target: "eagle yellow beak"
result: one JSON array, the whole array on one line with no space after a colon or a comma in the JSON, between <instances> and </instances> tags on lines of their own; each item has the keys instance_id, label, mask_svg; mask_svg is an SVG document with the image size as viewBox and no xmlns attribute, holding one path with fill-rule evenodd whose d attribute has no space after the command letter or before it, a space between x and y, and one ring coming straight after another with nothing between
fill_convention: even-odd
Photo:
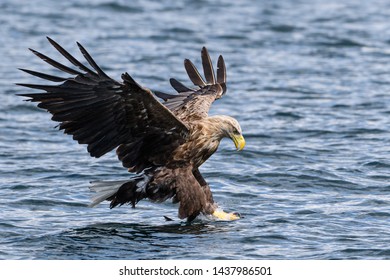
<instances>
[{"instance_id":1,"label":"eagle yellow beak","mask_svg":"<svg viewBox=\"0 0 390 280\"><path fill-rule=\"evenodd\" d=\"M243 135L239 134L231 134L231 137L238 151L242 150L245 146L246 143L244 138Z\"/></svg>"}]
</instances>

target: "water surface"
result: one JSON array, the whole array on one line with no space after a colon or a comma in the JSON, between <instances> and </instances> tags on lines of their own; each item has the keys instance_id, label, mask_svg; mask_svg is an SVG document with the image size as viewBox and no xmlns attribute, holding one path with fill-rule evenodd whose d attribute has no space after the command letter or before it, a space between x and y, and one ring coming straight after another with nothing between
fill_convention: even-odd
<instances>
[{"instance_id":1,"label":"water surface","mask_svg":"<svg viewBox=\"0 0 390 280\"><path fill-rule=\"evenodd\" d=\"M390 4L386 1L256 1L140 1L90 0L84 1L1 1L0 6L0 54L0 211L0 259L390 259L390 129L389 125L390 107ZM16 82L37 82L16 68L26 68L57 73L27 51L29 47L59 58L44 36L52 37L73 53L77 53L76 41L81 42L108 74L117 79L126 70L144 86L170 92L168 78L174 77L190 85L184 71L183 58L190 58L199 66L201 46L207 46L213 59L223 53L228 69L228 92L224 98L215 103L211 114L228 114L240 120L247 142L246 148L240 153L235 152L232 141L222 141L219 151L200 169L211 185L216 200L226 211L239 211L245 218L234 222L219 222L200 219L189 225L178 220L176 206L168 202L159 205L144 200L134 209L125 207L109 210L107 203L95 208L87 208L90 201L89 181L123 179L129 176L112 152L99 159L90 158L85 148L55 129L49 115L16 95L27 90L14 86ZM163 220L165 215L176 219L170 222Z\"/></svg>"}]
</instances>

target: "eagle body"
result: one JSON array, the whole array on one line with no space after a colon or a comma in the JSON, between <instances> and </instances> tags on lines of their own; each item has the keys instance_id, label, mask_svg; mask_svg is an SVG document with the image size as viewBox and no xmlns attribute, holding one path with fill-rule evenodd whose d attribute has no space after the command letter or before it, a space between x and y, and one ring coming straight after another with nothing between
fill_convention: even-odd
<instances>
[{"instance_id":1,"label":"eagle body","mask_svg":"<svg viewBox=\"0 0 390 280\"><path fill-rule=\"evenodd\" d=\"M110 201L110 208L130 203L133 207L141 200L145 199L160 202L170 199L179 205L179 218L191 221L200 214L211 215L220 219L234 220L239 217L235 214L229 214L219 210L213 199L210 187L199 171L199 167L216 151L222 138L227 137L232 139L239 151L245 144L240 125L234 118L227 116L209 116L208 112L212 103L226 93L226 70L223 58L219 56L216 76L207 50L204 46L201 55L205 81L190 60L186 59L184 65L190 79L197 88L191 89L175 79L169 81L178 94L169 94L142 87L127 73L122 74L122 83L112 79L103 72L82 45L78 43L78 47L92 69L80 62L53 40L48 38L50 44L76 68L64 65L35 50L30 50L41 59L63 72L71 75L71 77L61 77L24 69L20 70L44 80L59 83L54 85L30 84L18 84L22 86L45 91L40 93L21 94L52 114L52 120L59 122L59 129L70 135L81 144L86 144L88 152L94 157L99 157L116 148L118 158L129 172L136 173L127 181L93 182L90 188L96 193L91 206L95 206L105 200Z\"/></svg>"},{"instance_id":2,"label":"eagle body","mask_svg":"<svg viewBox=\"0 0 390 280\"><path fill-rule=\"evenodd\" d=\"M172 163L180 163L185 162L185 164L189 164L195 168L197 168L203 164L218 148L220 142L223 137L225 137L224 132L215 123L214 118L208 118L206 119L192 122L188 124L190 132L188 140L177 148L172 155Z\"/></svg>"}]
</instances>

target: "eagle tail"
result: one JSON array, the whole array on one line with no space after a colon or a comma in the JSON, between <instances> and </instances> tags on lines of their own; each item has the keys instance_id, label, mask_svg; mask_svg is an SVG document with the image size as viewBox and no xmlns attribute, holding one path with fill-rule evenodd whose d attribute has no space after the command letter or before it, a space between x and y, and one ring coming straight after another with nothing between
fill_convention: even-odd
<instances>
[{"instance_id":1,"label":"eagle tail","mask_svg":"<svg viewBox=\"0 0 390 280\"><path fill-rule=\"evenodd\" d=\"M91 182L90 190L96 193L93 197L91 203L88 207L93 207L106 200L111 201L110 208L113 208L124 204L129 203L134 207L140 200L147 197L146 191L146 187L149 183L150 177L145 175L141 175L132 178L131 180L113 181L101 181Z\"/></svg>"},{"instance_id":2,"label":"eagle tail","mask_svg":"<svg viewBox=\"0 0 390 280\"><path fill-rule=\"evenodd\" d=\"M97 181L91 182L90 189L92 191L96 193L92 198L92 201L89 207L94 207L102 202L116 194L121 186L127 182L127 180L125 181Z\"/></svg>"}]
</instances>

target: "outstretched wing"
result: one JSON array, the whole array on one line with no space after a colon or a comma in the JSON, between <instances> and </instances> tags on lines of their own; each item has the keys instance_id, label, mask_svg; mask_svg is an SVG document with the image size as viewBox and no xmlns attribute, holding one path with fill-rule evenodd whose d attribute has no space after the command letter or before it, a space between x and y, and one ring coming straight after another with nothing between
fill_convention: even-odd
<instances>
[{"instance_id":1,"label":"outstretched wing","mask_svg":"<svg viewBox=\"0 0 390 280\"><path fill-rule=\"evenodd\" d=\"M175 79L169 79L172 86L178 93L177 95L173 95L155 91L154 94L165 101L163 104L168 108L180 119L184 121L188 121L207 117L211 104L217 99L221 98L226 93L226 69L223 57L219 56L217 64L217 75L215 75L211 60L207 49L203 46L201 53L202 64L205 78L205 81L195 66L189 59L185 59L184 64L185 68L190 79L197 88L198 89L191 89Z\"/></svg>"},{"instance_id":2,"label":"outstretched wing","mask_svg":"<svg viewBox=\"0 0 390 280\"><path fill-rule=\"evenodd\" d=\"M52 120L60 122L59 129L70 135L81 144L87 144L90 155L94 157L99 157L119 146L117 153L124 166L133 172L138 172L149 166L163 164L171 152L180 144L184 142L188 134L188 128L153 96L150 90L143 88L126 73L122 75L123 82L117 82L106 75L82 46L77 43L81 52L93 70L80 62L54 41L48 37L49 42L71 63L79 69L77 70L64 65L34 50L32 52L47 63L62 71L71 75L71 77L59 77L25 69L21 70L42 79L59 83L54 85L28 84L18 84L26 87L46 91L44 93L20 94L29 97L29 101L38 102L38 107L46 109L53 115Z\"/></svg>"}]
</instances>

